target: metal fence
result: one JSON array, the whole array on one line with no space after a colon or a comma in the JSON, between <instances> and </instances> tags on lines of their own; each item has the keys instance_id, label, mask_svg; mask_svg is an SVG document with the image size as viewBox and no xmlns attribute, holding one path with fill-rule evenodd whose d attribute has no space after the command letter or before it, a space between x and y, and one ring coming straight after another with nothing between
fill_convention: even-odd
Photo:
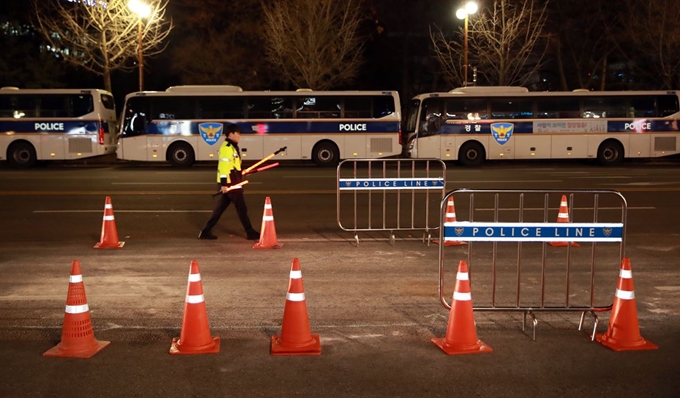
<instances>
[{"instance_id":1,"label":"metal fence","mask_svg":"<svg viewBox=\"0 0 680 398\"><path fill-rule=\"evenodd\" d=\"M367 232L388 231L391 245L395 242L395 231L423 231L423 241L427 240L428 246L433 232L439 229L438 205L445 193L446 181L446 167L444 162L438 159L355 159L342 161L337 167L337 221L340 228L345 231L354 232L355 242L359 244L359 232ZM351 206L346 205L351 201Z\"/></svg>"},{"instance_id":2,"label":"metal fence","mask_svg":"<svg viewBox=\"0 0 680 398\"><path fill-rule=\"evenodd\" d=\"M448 247L442 244L439 249L439 299L445 307L451 308L445 297L447 282L445 278L445 259L453 257L457 260L466 260L470 270L474 311L520 311L524 313L522 329L526 328L527 314L532 318L534 340L536 335L536 311L580 311L579 331L582 327L586 313L594 318L593 339L598 325L597 312L610 310L620 264L625 254L625 229L627 213L627 202L619 192L608 190L489 190L459 189L447 193L440 204L440 219L443 226L439 237L445 241L468 242L466 246ZM446 204L453 197L459 219L445 221ZM559 205L566 198L566 210ZM461 253L461 248L465 248L468 253Z\"/></svg>"}]
</instances>

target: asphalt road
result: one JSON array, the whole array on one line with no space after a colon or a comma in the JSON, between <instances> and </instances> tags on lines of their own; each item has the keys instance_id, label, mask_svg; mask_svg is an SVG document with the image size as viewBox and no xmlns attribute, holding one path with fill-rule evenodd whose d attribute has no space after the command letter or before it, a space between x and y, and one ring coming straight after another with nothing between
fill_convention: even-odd
<instances>
[{"instance_id":1,"label":"asphalt road","mask_svg":"<svg viewBox=\"0 0 680 398\"><path fill-rule=\"evenodd\" d=\"M245 192L253 224L259 226L265 197L271 197L278 241L284 246L277 250L253 250L230 207L214 231L219 240L202 241L195 238L212 207L214 164L178 170L162 166L96 161L56 164L29 170L12 170L0 164L0 358L0 394L4 397L254 396L383 397L459 396L504 397L542 396L549 397L675 397L680 389L680 304L679 241L680 165L677 161L627 162L620 167L604 168L585 162L493 163L480 168L447 167L447 189L612 189L622 193L628 206L625 254L632 262L641 335L659 346L656 351L616 352L590 340L587 331L578 331L580 312L538 312L537 339L533 342L530 328L522 332L522 312L474 312L478 337L494 349L488 354L447 356L429 341L445 335L449 313L438 300L438 246L424 244L422 231L397 231L392 245L388 231L359 232L360 242L338 226L338 213L344 224L352 223L352 200L343 199L338 212L335 169L321 169L305 164L288 164L253 176ZM45 358L41 355L60 341L69 271L74 258L80 261L96 339L111 341L111 345L90 359ZM291 259L300 259L311 330L321 336L322 354L316 357L273 357L268 353L271 336L280 333ZM190 260L199 262L211 334L222 339L218 355L168 356L171 339L180 335ZM100 236L105 196L112 198L117 231L125 246L119 250L93 250ZM612 254L606 251L595 259L603 270L597 282L598 298L615 293L619 264L606 264ZM549 248L548 280L562 283L565 248ZM528 298L537 288L536 258L529 258L522 283ZM467 258L467 246L445 247L448 275L453 275L458 260ZM590 245L571 249L575 268L590 260ZM486 302L480 265L472 292L473 302ZM576 276L571 294L575 301L587 293ZM578 217L590 217L590 206L580 201L573 213ZM611 312L600 313L599 333L606 331ZM548 301L561 302L565 292L548 289ZM498 259L500 265L514 264L516 256L502 254ZM486 246L478 246L475 258L489 257ZM446 295L450 298L453 280L446 280ZM534 256L534 248L526 247L526 257ZM437 204L436 197L417 201ZM586 329L593 328L592 318L586 318ZM371 206L381 207L379 195ZM461 204L459 219L467 214ZM554 215L559 203L550 203ZM374 217L380 226L380 211Z\"/></svg>"}]
</instances>

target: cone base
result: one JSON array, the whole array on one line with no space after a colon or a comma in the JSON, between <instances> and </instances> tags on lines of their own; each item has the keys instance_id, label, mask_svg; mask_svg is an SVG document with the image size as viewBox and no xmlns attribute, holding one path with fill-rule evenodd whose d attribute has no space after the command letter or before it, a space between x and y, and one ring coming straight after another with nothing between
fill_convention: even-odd
<instances>
[{"instance_id":1,"label":"cone base","mask_svg":"<svg viewBox=\"0 0 680 398\"><path fill-rule=\"evenodd\" d=\"M95 346L91 348L82 350L64 348L62 343L43 353L43 357L57 357L80 358L86 359L91 357L109 345L111 341L99 341L95 340Z\"/></svg>"},{"instance_id":2,"label":"cone base","mask_svg":"<svg viewBox=\"0 0 680 398\"><path fill-rule=\"evenodd\" d=\"M169 352L169 354L176 355L204 354L219 353L220 349L220 337L212 337L212 341L204 346L193 347L189 346L184 346L179 343L179 338L173 338Z\"/></svg>"},{"instance_id":3,"label":"cone base","mask_svg":"<svg viewBox=\"0 0 680 398\"><path fill-rule=\"evenodd\" d=\"M93 247L96 249L116 249L121 248L124 246L125 242L112 243L114 244L108 243L99 242Z\"/></svg>"},{"instance_id":4,"label":"cone base","mask_svg":"<svg viewBox=\"0 0 680 398\"><path fill-rule=\"evenodd\" d=\"M648 341L641 337L639 340L631 342L626 342L615 340L610 337L606 334L596 334L596 340L603 345L615 351L626 351L649 350L653 350L658 349L658 346Z\"/></svg>"},{"instance_id":5,"label":"cone base","mask_svg":"<svg viewBox=\"0 0 680 398\"><path fill-rule=\"evenodd\" d=\"M570 245L573 247L578 247L581 245L575 242L548 242L548 245L555 247L566 247Z\"/></svg>"},{"instance_id":6,"label":"cone base","mask_svg":"<svg viewBox=\"0 0 680 398\"><path fill-rule=\"evenodd\" d=\"M472 345L464 345L456 346L447 344L445 338L432 338L431 341L443 351L448 355L475 354L493 352L492 348L480 340L477 340L477 343Z\"/></svg>"},{"instance_id":7,"label":"cone base","mask_svg":"<svg viewBox=\"0 0 680 398\"><path fill-rule=\"evenodd\" d=\"M445 241L444 244L444 246L454 246L467 245L468 243L469 242L459 241ZM439 245L439 240L437 239L435 239L431 241L434 244Z\"/></svg>"},{"instance_id":8,"label":"cone base","mask_svg":"<svg viewBox=\"0 0 680 398\"><path fill-rule=\"evenodd\" d=\"M270 353L274 356L306 356L321 355L321 349L319 334L311 334L312 341L310 343L302 345L290 345L282 344L279 340L280 336L276 335L271 337L271 346Z\"/></svg>"},{"instance_id":9,"label":"cone base","mask_svg":"<svg viewBox=\"0 0 680 398\"><path fill-rule=\"evenodd\" d=\"M284 245L279 243L277 243L268 245L264 244L262 244L258 242L251 248L256 249L279 249Z\"/></svg>"}]
</instances>

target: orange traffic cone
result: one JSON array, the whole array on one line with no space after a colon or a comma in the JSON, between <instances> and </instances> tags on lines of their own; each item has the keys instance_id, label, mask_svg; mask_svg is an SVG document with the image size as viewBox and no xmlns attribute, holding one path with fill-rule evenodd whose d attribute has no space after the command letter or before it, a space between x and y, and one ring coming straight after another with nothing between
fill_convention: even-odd
<instances>
[{"instance_id":1,"label":"orange traffic cone","mask_svg":"<svg viewBox=\"0 0 680 398\"><path fill-rule=\"evenodd\" d=\"M619 278L613 304L613 307L608 329L606 333L596 335L596 340L602 344L616 351L643 350L650 350L657 349L658 346L644 339L640 334L634 290L630 260L628 258L624 258L621 265Z\"/></svg>"},{"instance_id":2,"label":"orange traffic cone","mask_svg":"<svg viewBox=\"0 0 680 398\"><path fill-rule=\"evenodd\" d=\"M280 335L272 336L270 353L277 356L290 355L320 355L321 349L319 335L311 333L306 304L299 260L295 257L291 267L288 291L284 311L282 326Z\"/></svg>"},{"instance_id":3,"label":"orange traffic cone","mask_svg":"<svg viewBox=\"0 0 680 398\"><path fill-rule=\"evenodd\" d=\"M125 242L119 242L112 205L110 197L107 196L105 202L105 206L100 240L94 247L95 249L114 248L122 248Z\"/></svg>"},{"instance_id":4,"label":"orange traffic cone","mask_svg":"<svg viewBox=\"0 0 680 398\"><path fill-rule=\"evenodd\" d=\"M460 261L459 264L455 288L453 296L447 330L445 338L434 338L430 340L448 355L463 354L474 354L479 353L492 352L492 348L481 341L477 339L476 329L473 312L469 279L468 269L466 261Z\"/></svg>"},{"instance_id":5,"label":"orange traffic cone","mask_svg":"<svg viewBox=\"0 0 680 398\"><path fill-rule=\"evenodd\" d=\"M559 223L568 223L570 222L569 218L569 214L567 200L566 195L562 195L557 221ZM548 242L549 245L556 247L565 247L569 245L576 247L580 246L578 243L574 242L556 241L558 242Z\"/></svg>"},{"instance_id":6,"label":"orange traffic cone","mask_svg":"<svg viewBox=\"0 0 680 398\"><path fill-rule=\"evenodd\" d=\"M450 196L447 202L447 205L445 217L445 223L456 222L456 215L454 203L454 200L452 196ZM457 241L445 240L444 246L451 246L466 245L469 243L462 241ZM431 241L435 244L439 244L439 240L437 239Z\"/></svg>"},{"instance_id":7,"label":"orange traffic cone","mask_svg":"<svg viewBox=\"0 0 680 398\"><path fill-rule=\"evenodd\" d=\"M200 273L197 260L192 260L190 267L181 333L179 338L173 338L169 354L195 354L218 353L220 349L220 337L211 337L209 327Z\"/></svg>"},{"instance_id":8,"label":"orange traffic cone","mask_svg":"<svg viewBox=\"0 0 680 398\"><path fill-rule=\"evenodd\" d=\"M282 247L283 245L278 243L277 240L275 227L272 207L271 202L269 197L266 197L265 202L259 242L254 245L253 248L258 249L277 249Z\"/></svg>"},{"instance_id":9,"label":"orange traffic cone","mask_svg":"<svg viewBox=\"0 0 680 398\"><path fill-rule=\"evenodd\" d=\"M62 340L58 345L42 354L46 357L59 357L90 358L111 343L108 341L98 341L94 338L89 310L79 262L78 260L73 260L72 265L66 303L64 321L62 331Z\"/></svg>"}]
</instances>

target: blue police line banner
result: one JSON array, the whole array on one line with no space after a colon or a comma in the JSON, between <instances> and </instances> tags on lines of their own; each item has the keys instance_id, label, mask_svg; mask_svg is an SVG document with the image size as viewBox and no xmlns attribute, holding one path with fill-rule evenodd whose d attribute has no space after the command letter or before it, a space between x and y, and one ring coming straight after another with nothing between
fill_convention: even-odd
<instances>
[{"instance_id":1,"label":"blue police line banner","mask_svg":"<svg viewBox=\"0 0 680 398\"><path fill-rule=\"evenodd\" d=\"M339 190L403 190L417 189L430 190L439 190L444 189L445 185L443 177L437 178L365 178L339 179Z\"/></svg>"},{"instance_id":2,"label":"blue police line banner","mask_svg":"<svg viewBox=\"0 0 680 398\"><path fill-rule=\"evenodd\" d=\"M536 223L472 222L445 222L444 227L444 241L480 241L505 242L621 242L623 237L623 223Z\"/></svg>"}]
</instances>

